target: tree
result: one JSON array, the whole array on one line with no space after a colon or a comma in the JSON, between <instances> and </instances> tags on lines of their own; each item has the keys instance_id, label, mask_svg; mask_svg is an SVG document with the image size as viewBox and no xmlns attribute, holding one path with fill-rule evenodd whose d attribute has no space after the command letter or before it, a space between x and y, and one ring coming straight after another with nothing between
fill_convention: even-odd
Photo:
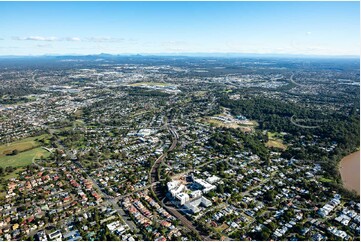
<instances>
[{"instance_id":1,"label":"tree","mask_svg":"<svg viewBox=\"0 0 361 242\"><path fill-rule=\"evenodd\" d=\"M173 223L175 227L178 227L179 223L179 220L174 220Z\"/></svg>"},{"instance_id":2,"label":"tree","mask_svg":"<svg viewBox=\"0 0 361 242\"><path fill-rule=\"evenodd\" d=\"M13 171L16 169L11 166L9 166L5 168L5 171L9 173L13 172Z\"/></svg>"},{"instance_id":3,"label":"tree","mask_svg":"<svg viewBox=\"0 0 361 242\"><path fill-rule=\"evenodd\" d=\"M224 186L221 184L219 184L217 188L217 192L221 194L224 194Z\"/></svg>"},{"instance_id":4,"label":"tree","mask_svg":"<svg viewBox=\"0 0 361 242\"><path fill-rule=\"evenodd\" d=\"M274 230L278 227L277 226L274 222L271 222L267 225L272 229L270 230Z\"/></svg>"},{"instance_id":5,"label":"tree","mask_svg":"<svg viewBox=\"0 0 361 242\"><path fill-rule=\"evenodd\" d=\"M14 149L11 154L12 155L16 155L20 152L16 149Z\"/></svg>"},{"instance_id":6,"label":"tree","mask_svg":"<svg viewBox=\"0 0 361 242\"><path fill-rule=\"evenodd\" d=\"M277 193L275 190L270 190L266 192L264 196L265 199L269 201L274 201L274 199Z\"/></svg>"},{"instance_id":7,"label":"tree","mask_svg":"<svg viewBox=\"0 0 361 242\"><path fill-rule=\"evenodd\" d=\"M261 238L264 240L268 240L269 236L270 238L270 233L267 231L263 230L261 233Z\"/></svg>"}]
</instances>

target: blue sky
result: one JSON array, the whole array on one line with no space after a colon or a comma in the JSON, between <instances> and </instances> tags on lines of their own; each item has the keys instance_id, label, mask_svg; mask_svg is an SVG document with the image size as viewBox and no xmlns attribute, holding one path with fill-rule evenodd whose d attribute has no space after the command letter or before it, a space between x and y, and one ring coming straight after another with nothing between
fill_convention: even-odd
<instances>
[{"instance_id":1,"label":"blue sky","mask_svg":"<svg viewBox=\"0 0 361 242\"><path fill-rule=\"evenodd\" d=\"M325 55L360 55L360 9L359 2L0 2L0 55L80 54L110 53L114 54L141 53L178 53L191 52L288 54Z\"/></svg>"}]
</instances>

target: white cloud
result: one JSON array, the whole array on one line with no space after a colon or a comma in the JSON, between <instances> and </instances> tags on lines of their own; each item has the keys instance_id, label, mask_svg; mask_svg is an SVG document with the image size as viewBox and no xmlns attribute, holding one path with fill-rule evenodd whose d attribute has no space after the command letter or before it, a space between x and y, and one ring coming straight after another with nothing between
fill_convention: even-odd
<instances>
[{"instance_id":1,"label":"white cloud","mask_svg":"<svg viewBox=\"0 0 361 242\"><path fill-rule=\"evenodd\" d=\"M313 34L311 33L313 32L307 32L304 34L309 35Z\"/></svg>"},{"instance_id":2,"label":"white cloud","mask_svg":"<svg viewBox=\"0 0 361 242\"><path fill-rule=\"evenodd\" d=\"M40 48L46 48L51 47L51 44L37 44L36 46Z\"/></svg>"},{"instance_id":3,"label":"white cloud","mask_svg":"<svg viewBox=\"0 0 361 242\"><path fill-rule=\"evenodd\" d=\"M26 41L60 41L79 42L84 42L103 43L121 43L127 40L124 40L126 39L115 37L90 37L86 38L74 37L55 37L35 36L31 36L23 37L15 36L17 37L12 37L13 40ZM136 41L132 39L131 41Z\"/></svg>"},{"instance_id":4,"label":"white cloud","mask_svg":"<svg viewBox=\"0 0 361 242\"><path fill-rule=\"evenodd\" d=\"M14 40L22 40L39 41L57 41L60 39L56 37L52 37L36 36L30 36L28 37L13 37Z\"/></svg>"},{"instance_id":5,"label":"white cloud","mask_svg":"<svg viewBox=\"0 0 361 242\"><path fill-rule=\"evenodd\" d=\"M88 37L90 38L86 38L85 41L92 42L102 43L103 42L123 42L124 40L123 38L107 37Z\"/></svg>"},{"instance_id":6,"label":"white cloud","mask_svg":"<svg viewBox=\"0 0 361 242\"><path fill-rule=\"evenodd\" d=\"M14 40L23 40L40 41L80 41L82 40L78 37L68 37L66 38L52 37L36 36L20 37L17 36L12 38Z\"/></svg>"},{"instance_id":7,"label":"white cloud","mask_svg":"<svg viewBox=\"0 0 361 242\"><path fill-rule=\"evenodd\" d=\"M81 38L77 37L68 37L64 40L69 41L77 41L75 42L80 41L81 41Z\"/></svg>"},{"instance_id":8,"label":"white cloud","mask_svg":"<svg viewBox=\"0 0 361 242\"><path fill-rule=\"evenodd\" d=\"M182 46L187 45L187 42L183 41L165 41L167 42L162 42L161 45L164 46Z\"/></svg>"}]
</instances>

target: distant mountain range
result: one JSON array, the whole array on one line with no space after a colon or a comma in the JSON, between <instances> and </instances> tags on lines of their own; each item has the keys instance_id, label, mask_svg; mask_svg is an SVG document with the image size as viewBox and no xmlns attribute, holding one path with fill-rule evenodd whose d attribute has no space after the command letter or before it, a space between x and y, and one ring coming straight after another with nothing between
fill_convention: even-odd
<instances>
[{"instance_id":1,"label":"distant mountain range","mask_svg":"<svg viewBox=\"0 0 361 242\"><path fill-rule=\"evenodd\" d=\"M356 58L360 59L360 56L352 55L311 55L289 54L269 54L247 53L188 53L151 53L129 54L107 54L109 53L91 54L84 55L78 54L67 54L63 55L59 54L30 55L8 55L0 56L0 58L27 58L42 57L65 58L76 58L78 57L83 59L88 58L92 59L95 58L106 58L129 57L206 57L227 58L231 58L244 57L248 58L251 57L264 58L262 57L271 58Z\"/></svg>"}]
</instances>

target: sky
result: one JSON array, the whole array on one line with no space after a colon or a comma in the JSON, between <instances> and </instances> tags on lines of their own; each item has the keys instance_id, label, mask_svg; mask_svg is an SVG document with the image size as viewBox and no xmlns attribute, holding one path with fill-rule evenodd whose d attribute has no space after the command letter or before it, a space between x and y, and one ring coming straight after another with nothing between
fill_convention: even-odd
<instances>
[{"instance_id":1,"label":"sky","mask_svg":"<svg viewBox=\"0 0 361 242\"><path fill-rule=\"evenodd\" d=\"M118 54L190 53L240 53L273 54L330 55L360 55L360 2L0 2L0 55L87 54L97 54L101 53Z\"/></svg>"}]
</instances>

